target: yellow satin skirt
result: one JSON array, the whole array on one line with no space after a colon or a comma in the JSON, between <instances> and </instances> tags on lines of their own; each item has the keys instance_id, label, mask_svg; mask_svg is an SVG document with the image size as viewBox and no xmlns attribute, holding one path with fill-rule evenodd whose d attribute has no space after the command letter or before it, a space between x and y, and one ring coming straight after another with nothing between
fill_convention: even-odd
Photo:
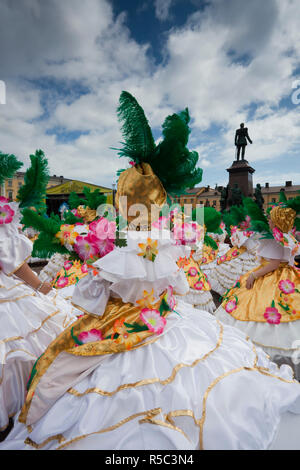
<instances>
[{"instance_id":1,"label":"yellow satin skirt","mask_svg":"<svg viewBox=\"0 0 300 470\"><path fill-rule=\"evenodd\" d=\"M257 279L251 289L246 289L246 282L251 272L255 272L268 263L265 259L260 266L243 275L236 285L223 296L222 306L228 314L232 315L236 320L243 321L266 322L270 324L277 324L300 320L300 270L287 264L282 262L276 270Z\"/></svg>"},{"instance_id":2,"label":"yellow satin skirt","mask_svg":"<svg viewBox=\"0 0 300 470\"><path fill-rule=\"evenodd\" d=\"M209 281L205 273L201 269L198 262L195 261L191 255L188 259L186 258L181 258L177 261L177 265L184 270L190 288L196 291L201 292L199 291L206 292L211 290L211 286Z\"/></svg>"}]
</instances>

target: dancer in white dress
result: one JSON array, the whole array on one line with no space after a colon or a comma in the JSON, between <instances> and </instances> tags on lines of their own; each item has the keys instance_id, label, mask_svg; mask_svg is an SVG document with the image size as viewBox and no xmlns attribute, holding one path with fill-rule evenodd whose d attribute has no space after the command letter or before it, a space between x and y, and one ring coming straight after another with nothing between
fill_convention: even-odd
<instances>
[{"instance_id":1,"label":"dancer in white dress","mask_svg":"<svg viewBox=\"0 0 300 470\"><path fill-rule=\"evenodd\" d=\"M226 291L236 284L236 283L242 275L259 265L257 257L258 237L257 233L249 231L249 228L251 220L248 214L248 210L245 204L245 198L241 207L233 206L222 216L226 226L227 233L229 234L232 247L228 249L226 253L218 255L215 268L207 273L212 286L212 289L220 295L224 295Z\"/></svg>"},{"instance_id":2,"label":"dancer in white dress","mask_svg":"<svg viewBox=\"0 0 300 470\"><path fill-rule=\"evenodd\" d=\"M238 329L225 326L209 313L196 310L184 302L174 305L173 289L188 290L186 278L176 265L176 256L188 254L188 248L177 246L163 234L129 231L127 247L116 249L97 262L88 275L77 284L73 298L86 313L49 346L32 370L27 398L17 423L7 439L0 445L0 449L200 449L279 449L285 446L280 429L281 418L285 427L296 430L300 422L300 384L293 379L291 369L287 366L278 367ZM142 162L121 175L118 186L121 195L128 194L134 196L133 178L140 183L136 185L136 201L155 202L151 196L155 187L156 202L160 204L164 198L162 184L146 163ZM294 447L300 448L299 440Z\"/></svg>"},{"instance_id":3,"label":"dancer in white dress","mask_svg":"<svg viewBox=\"0 0 300 470\"><path fill-rule=\"evenodd\" d=\"M0 276L0 318L1 324L0 339L0 427L3 431L7 426L10 418L18 412L24 402L28 377L34 363L54 338L59 334L73 321L77 318L75 308L65 301L52 289L50 283L42 282L30 268L27 263L31 255L32 247L32 242L24 235L19 230L21 214L19 204L15 202L9 202L2 197L0 204L0 261L1 265ZM32 159L36 163L41 157L38 153ZM0 167L3 162L0 158Z\"/></svg>"}]
</instances>

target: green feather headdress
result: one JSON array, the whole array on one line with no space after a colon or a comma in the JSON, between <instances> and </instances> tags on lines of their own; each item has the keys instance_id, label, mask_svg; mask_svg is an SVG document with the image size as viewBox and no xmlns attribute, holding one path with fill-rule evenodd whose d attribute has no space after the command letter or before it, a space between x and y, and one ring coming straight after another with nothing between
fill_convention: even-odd
<instances>
[{"instance_id":1,"label":"green feather headdress","mask_svg":"<svg viewBox=\"0 0 300 470\"><path fill-rule=\"evenodd\" d=\"M0 153L0 186L4 183L6 179L9 179L13 177L17 170L18 171L23 165L23 163L18 160L13 154L5 154L1 152Z\"/></svg>"},{"instance_id":2,"label":"green feather headdress","mask_svg":"<svg viewBox=\"0 0 300 470\"><path fill-rule=\"evenodd\" d=\"M46 206L45 202L46 196L46 190L49 179L48 161L42 150L37 150L34 155L30 155L31 165L27 170L24 177L24 184L19 189L17 196L17 200L21 209L24 209L30 207L35 207L40 212L46 212Z\"/></svg>"},{"instance_id":3,"label":"green feather headdress","mask_svg":"<svg viewBox=\"0 0 300 470\"><path fill-rule=\"evenodd\" d=\"M211 247L215 250L219 247L212 237L207 234L212 233L218 234L222 233L220 226L222 220L222 216L220 212L218 212L215 208L211 207L204 207L204 223L206 228L206 232L203 240L204 244ZM192 220L196 221L196 213L197 215L196 209L193 209L192 214Z\"/></svg>"},{"instance_id":4,"label":"green feather headdress","mask_svg":"<svg viewBox=\"0 0 300 470\"><path fill-rule=\"evenodd\" d=\"M203 170L196 167L198 160L198 153L189 151L186 146L187 146L190 130L188 125L190 120L188 109L176 114L171 115L166 118L162 127L163 140L157 145L156 145L148 122L143 110L136 100L130 93L123 91L119 100L118 117L122 124L121 128L124 140L122 149L119 149L118 155L121 157L125 156L129 158L137 164L144 162L150 164L154 172L158 177L162 183L167 193L173 196L178 196L183 193L186 188L191 188L201 182Z\"/></svg>"}]
</instances>

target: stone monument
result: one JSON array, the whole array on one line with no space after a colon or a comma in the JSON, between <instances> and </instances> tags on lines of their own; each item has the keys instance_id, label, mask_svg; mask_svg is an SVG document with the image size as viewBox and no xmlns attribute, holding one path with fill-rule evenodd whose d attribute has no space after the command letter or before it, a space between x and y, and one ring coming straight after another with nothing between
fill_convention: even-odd
<instances>
[{"instance_id":1,"label":"stone monument","mask_svg":"<svg viewBox=\"0 0 300 470\"><path fill-rule=\"evenodd\" d=\"M232 190L239 188L243 196L248 197L253 197L253 180L252 176L255 171L249 164L247 160L245 160L245 151L247 144L247 139L252 145L252 141L248 134L248 128L244 128L244 123L242 123L239 129L236 130L234 143L236 147L236 159L233 163L230 168L226 169L229 173L229 189L228 200L232 202ZM242 151L241 160L240 158L240 154Z\"/></svg>"}]
</instances>

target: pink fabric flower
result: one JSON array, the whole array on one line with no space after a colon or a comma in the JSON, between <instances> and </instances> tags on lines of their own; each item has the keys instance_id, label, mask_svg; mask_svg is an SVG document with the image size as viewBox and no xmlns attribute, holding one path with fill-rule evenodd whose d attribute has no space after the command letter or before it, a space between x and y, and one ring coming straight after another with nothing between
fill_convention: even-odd
<instances>
[{"instance_id":1,"label":"pink fabric flower","mask_svg":"<svg viewBox=\"0 0 300 470\"><path fill-rule=\"evenodd\" d=\"M287 294L291 294L295 292L295 284L291 281L287 279L279 282L279 288L283 293Z\"/></svg>"},{"instance_id":2,"label":"pink fabric flower","mask_svg":"<svg viewBox=\"0 0 300 470\"><path fill-rule=\"evenodd\" d=\"M232 256L235 257L238 255L238 251L236 250L235 249L232 253Z\"/></svg>"},{"instance_id":3,"label":"pink fabric flower","mask_svg":"<svg viewBox=\"0 0 300 470\"><path fill-rule=\"evenodd\" d=\"M58 288L63 288L68 285L68 278L66 277L61 277L57 280L57 284L56 282Z\"/></svg>"},{"instance_id":4,"label":"pink fabric flower","mask_svg":"<svg viewBox=\"0 0 300 470\"><path fill-rule=\"evenodd\" d=\"M229 300L225 306L225 309L227 313L232 313L236 308L237 310L237 305L236 300Z\"/></svg>"},{"instance_id":5,"label":"pink fabric flower","mask_svg":"<svg viewBox=\"0 0 300 470\"><path fill-rule=\"evenodd\" d=\"M88 272L88 268L86 264L83 264L81 267L81 272L83 273L87 273Z\"/></svg>"},{"instance_id":6,"label":"pink fabric flower","mask_svg":"<svg viewBox=\"0 0 300 470\"><path fill-rule=\"evenodd\" d=\"M204 257L203 256L202 261L203 264L207 263L207 259L208 258Z\"/></svg>"},{"instance_id":7,"label":"pink fabric flower","mask_svg":"<svg viewBox=\"0 0 300 470\"><path fill-rule=\"evenodd\" d=\"M71 261L65 261L64 264L65 271L66 269L67 271L72 268L73 264Z\"/></svg>"},{"instance_id":8,"label":"pink fabric flower","mask_svg":"<svg viewBox=\"0 0 300 470\"><path fill-rule=\"evenodd\" d=\"M183 245L190 243L195 243L201 239L202 233L197 224L195 223L189 223L185 222L181 224L175 224L173 234L174 232L174 238L179 241Z\"/></svg>"},{"instance_id":9,"label":"pink fabric flower","mask_svg":"<svg viewBox=\"0 0 300 470\"><path fill-rule=\"evenodd\" d=\"M116 223L112 221L108 221L105 217L95 221L90 224L89 227L90 229L93 233L98 239L99 240L104 240L108 239L111 240L115 240L116 236Z\"/></svg>"},{"instance_id":10,"label":"pink fabric flower","mask_svg":"<svg viewBox=\"0 0 300 470\"><path fill-rule=\"evenodd\" d=\"M202 281L198 281L194 284L193 288L197 290L202 290L204 286L204 283Z\"/></svg>"},{"instance_id":11,"label":"pink fabric flower","mask_svg":"<svg viewBox=\"0 0 300 470\"><path fill-rule=\"evenodd\" d=\"M92 342L101 341L104 339L101 330L93 329L92 329L91 330L82 332L78 335L78 339L84 344Z\"/></svg>"},{"instance_id":12,"label":"pink fabric flower","mask_svg":"<svg viewBox=\"0 0 300 470\"><path fill-rule=\"evenodd\" d=\"M157 334L161 334L163 331L166 324L166 319L160 315L159 311L155 309L150 309L146 308L141 310L140 317L141 319L152 332Z\"/></svg>"},{"instance_id":13,"label":"pink fabric flower","mask_svg":"<svg viewBox=\"0 0 300 470\"><path fill-rule=\"evenodd\" d=\"M72 209L71 211L76 217L80 217L78 213L77 209Z\"/></svg>"},{"instance_id":14,"label":"pink fabric flower","mask_svg":"<svg viewBox=\"0 0 300 470\"><path fill-rule=\"evenodd\" d=\"M269 324L280 324L281 315L275 307L268 307L265 312L264 314L264 318L266 319Z\"/></svg>"},{"instance_id":15,"label":"pink fabric flower","mask_svg":"<svg viewBox=\"0 0 300 470\"><path fill-rule=\"evenodd\" d=\"M95 235L94 235L90 233L88 235L84 237L80 236L77 236L76 241L74 245L74 249L81 259L84 261L88 260L88 259L98 255L99 252L97 244L98 240Z\"/></svg>"},{"instance_id":16,"label":"pink fabric flower","mask_svg":"<svg viewBox=\"0 0 300 470\"><path fill-rule=\"evenodd\" d=\"M277 240L278 242L282 242L283 240L283 234L281 230L279 230L276 226L273 230L273 235L276 241Z\"/></svg>"},{"instance_id":17,"label":"pink fabric flower","mask_svg":"<svg viewBox=\"0 0 300 470\"><path fill-rule=\"evenodd\" d=\"M176 305L176 301L174 296L173 293L173 288L170 284L170 286L168 286L166 295L165 297L166 301L171 309L173 310L174 309Z\"/></svg>"},{"instance_id":18,"label":"pink fabric flower","mask_svg":"<svg viewBox=\"0 0 300 470\"><path fill-rule=\"evenodd\" d=\"M110 252L114 250L115 246L114 241L109 239L104 239L106 240L98 240L97 242L98 252L100 257L104 257L106 255Z\"/></svg>"},{"instance_id":19,"label":"pink fabric flower","mask_svg":"<svg viewBox=\"0 0 300 470\"><path fill-rule=\"evenodd\" d=\"M2 196L0 196L0 203L9 203L9 201L6 197Z\"/></svg>"},{"instance_id":20,"label":"pink fabric flower","mask_svg":"<svg viewBox=\"0 0 300 470\"><path fill-rule=\"evenodd\" d=\"M191 267L188 272L188 274L192 277L193 277L197 276L198 272L196 268L195 267Z\"/></svg>"},{"instance_id":21,"label":"pink fabric flower","mask_svg":"<svg viewBox=\"0 0 300 470\"><path fill-rule=\"evenodd\" d=\"M15 212L11 209L9 205L3 205L5 206L0 206L0 225L7 224L11 223L13 219Z\"/></svg>"},{"instance_id":22,"label":"pink fabric flower","mask_svg":"<svg viewBox=\"0 0 300 470\"><path fill-rule=\"evenodd\" d=\"M169 217L161 216L157 221L152 223L152 227L158 229L162 229L166 228L169 220Z\"/></svg>"}]
</instances>

